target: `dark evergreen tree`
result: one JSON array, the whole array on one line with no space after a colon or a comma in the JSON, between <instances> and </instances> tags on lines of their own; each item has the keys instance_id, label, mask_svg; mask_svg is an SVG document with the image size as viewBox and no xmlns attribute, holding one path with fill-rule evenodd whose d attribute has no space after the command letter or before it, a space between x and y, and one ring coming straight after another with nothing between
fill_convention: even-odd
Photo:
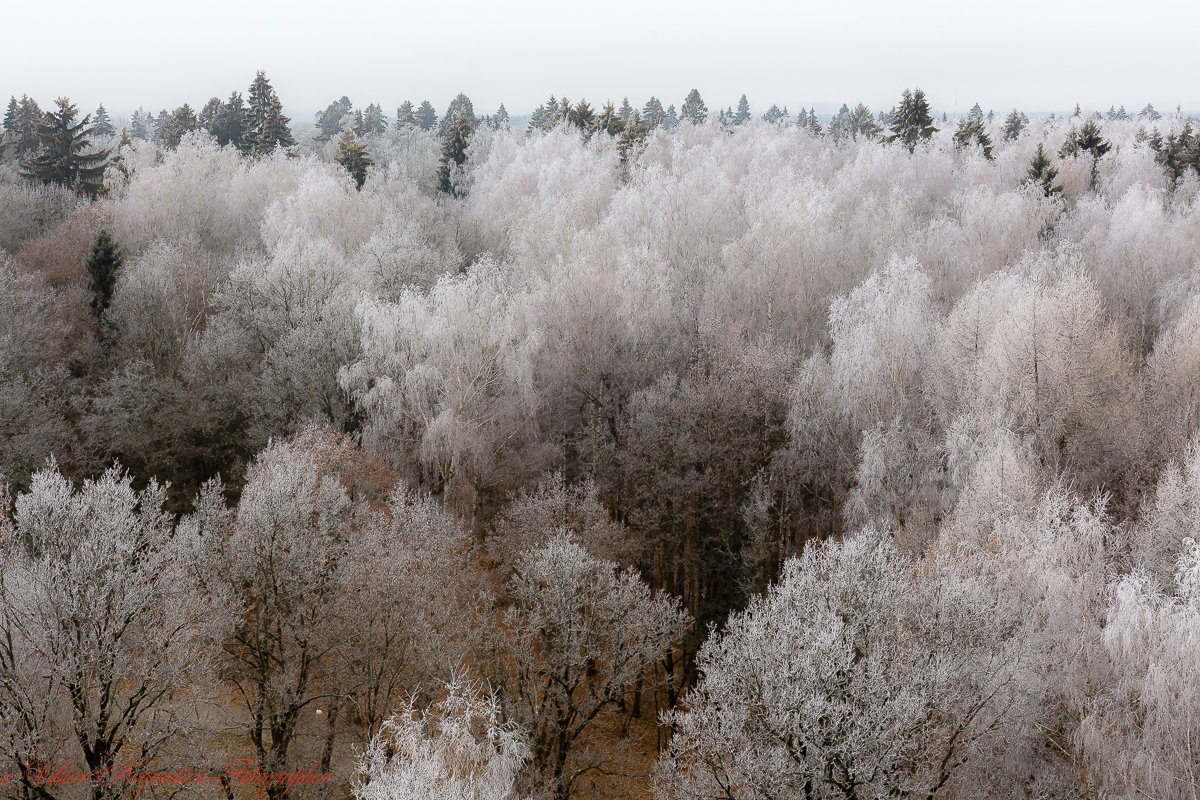
<instances>
[{"instance_id":1,"label":"dark evergreen tree","mask_svg":"<svg viewBox=\"0 0 1200 800\"><path fill-rule=\"evenodd\" d=\"M1003 129L1004 138L1009 141L1014 141L1018 139L1026 124L1025 116L1017 109L1013 109L1006 117Z\"/></svg>"},{"instance_id":2,"label":"dark evergreen tree","mask_svg":"<svg viewBox=\"0 0 1200 800\"><path fill-rule=\"evenodd\" d=\"M236 91L231 93L229 100L224 103L215 121L215 127L212 131L218 143L223 146L230 145L244 153L249 152L252 148L252 143L247 134L247 110L241 93Z\"/></svg>"},{"instance_id":3,"label":"dark evergreen tree","mask_svg":"<svg viewBox=\"0 0 1200 800\"><path fill-rule=\"evenodd\" d=\"M12 132L12 151L18 156L35 151L40 145L39 129L43 121L44 115L37 103L32 99L24 95L19 102L15 117L14 128Z\"/></svg>"},{"instance_id":4,"label":"dark evergreen tree","mask_svg":"<svg viewBox=\"0 0 1200 800\"><path fill-rule=\"evenodd\" d=\"M262 127L259 131L254 143L252 152L257 155L264 155L272 153L277 147L286 148L295 145L295 141L292 137L290 130L290 119L282 113L282 104L276 96L272 102L271 108Z\"/></svg>"},{"instance_id":5,"label":"dark evergreen tree","mask_svg":"<svg viewBox=\"0 0 1200 800\"><path fill-rule=\"evenodd\" d=\"M762 115L762 120L767 123L774 124L784 124L788 122L787 116L777 105L773 105ZM734 115L734 124L742 124L737 121L737 114Z\"/></svg>"},{"instance_id":6,"label":"dark evergreen tree","mask_svg":"<svg viewBox=\"0 0 1200 800\"><path fill-rule=\"evenodd\" d=\"M1193 169L1200 173L1200 138L1194 131L1190 121L1185 123L1179 134L1169 134L1164 141L1160 136L1157 146L1152 139L1150 144L1156 151L1156 160L1163 166L1173 186L1186 174L1189 169Z\"/></svg>"},{"instance_id":7,"label":"dark evergreen tree","mask_svg":"<svg viewBox=\"0 0 1200 800\"><path fill-rule=\"evenodd\" d=\"M8 102L5 114L3 118L3 124L4 132L10 135L15 134L19 110L19 106L15 96L10 96L10 101Z\"/></svg>"},{"instance_id":8,"label":"dark evergreen tree","mask_svg":"<svg viewBox=\"0 0 1200 800\"><path fill-rule=\"evenodd\" d=\"M663 127L669 129L673 129L678 126L680 119L673 104L670 104L666 110L663 123Z\"/></svg>"},{"instance_id":9,"label":"dark evergreen tree","mask_svg":"<svg viewBox=\"0 0 1200 800\"><path fill-rule=\"evenodd\" d=\"M508 130L510 126L510 120L509 115L503 103L501 103L496 113L491 118L491 126L497 130Z\"/></svg>"},{"instance_id":10,"label":"dark evergreen tree","mask_svg":"<svg viewBox=\"0 0 1200 800\"><path fill-rule=\"evenodd\" d=\"M357 109L353 112L349 127L356 135L361 136L366 135L366 127L363 114L361 110Z\"/></svg>"},{"instance_id":11,"label":"dark evergreen tree","mask_svg":"<svg viewBox=\"0 0 1200 800\"><path fill-rule=\"evenodd\" d=\"M207 101L198 114L198 123L199 127L207 132L215 138L216 134L215 132L223 105L219 98L214 96Z\"/></svg>"},{"instance_id":12,"label":"dark evergreen tree","mask_svg":"<svg viewBox=\"0 0 1200 800\"><path fill-rule=\"evenodd\" d=\"M1156 121L1161 118L1161 114L1157 112L1152 104L1148 103L1137 116L1150 121Z\"/></svg>"},{"instance_id":13,"label":"dark evergreen tree","mask_svg":"<svg viewBox=\"0 0 1200 800\"><path fill-rule=\"evenodd\" d=\"M751 119L751 114L747 96L743 93L738 102L737 109L733 116L732 121L734 125L741 125ZM776 122L780 121L777 118Z\"/></svg>"},{"instance_id":14,"label":"dark evergreen tree","mask_svg":"<svg viewBox=\"0 0 1200 800\"><path fill-rule=\"evenodd\" d=\"M956 147L960 149L975 144L979 144L986 159L992 160L992 141L986 130L983 116L981 114L977 116L971 115L959 121L953 139Z\"/></svg>"},{"instance_id":15,"label":"dark evergreen tree","mask_svg":"<svg viewBox=\"0 0 1200 800\"><path fill-rule=\"evenodd\" d=\"M815 112L815 108L810 107L806 119L804 127L812 136L821 136L823 131Z\"/></svg>"},{"instance_id":16,"label":"dark evergreen tree","mask_svg":"<svg viewBox=\"0 0 1200 800\"><path fill-rule=\"evenodd\" d=\"M111 120L102 103L101 103L96 110L94 118L94 132L97 137L110 137L115 135L116 131L111 122Z\"/></svg>"},{"instance_id":17,"label":"dark evergreen tree","mask_svg":"<svg viewBox=\"0 0 1200 800\"><path fill-rule=\"evenodd\" d=\"M622 121L628 121L632 116L634 111L627 97L624 97L618 112Z\"/></svg>"},{"instance_id":18,"label":"dark evergreen tree","mask_svg":"<svg viewBox=\"0 0 1200 800\"><path fill-rule=\"evenodd\" d=\"M399 128L418 127L418 121L411 101L406 101L398 107L395 123L395 127Z\"/></svg>"},{"instance_id":19,"label":"dark evergreen tree","mask_svg":"<svg viewBox=\"0 0 1200 800\"><path fill-rule=\"evenodd\" d=\"M976 102L968 112L968 118L977 118L982 119L984 115L981 106Z\"/></svg>"},{"instance_id":20,"label":"dark evergreen tree","mask_svg":"<svg viewBox=\"0 0 1200 800\"><path fill-rule=\"evenodd\" d=\"M38 155L23 163L22 174L28 179L46 184L55 184L73 188L78 193L94 198L102 189L109 150L92 151L90 139L95 129L90 123L90 115L76 122L78 110L67 98L57 98L57 112L47 112L36 132L39 149Z\"/></svg>"},{"instance_id":21,"label":"dark evergreen tree","mask_svg":"<svg viewBox=\"0 0 1200 800\"><path fill-rule=\"evenodd\" d=\"M460 194L462 190L457 186L456 175L467 159L467 150L474 128L472 121L464 114L458 114L451 121L442 140L442 151L438 173L438 186L440 191L447 194Z\"/></svg>"},{"instance_id":22,"label":"dark evergreen tree","mask_svg":"<svg viewBox=\"0 0 1200 800\"><path fill-rule=\"evenodd\" d=\"M148 140L152 138L152 120L149 114L139 107L132 115L129 133L132 139Z\"/></svg>"},{"instance_id":23,"label":"dark evergreen tree","mask_svg":"<svg viewBox=\"0 0 1200 800\"><path fill-rule=\"evenodd\" d=\"M167 130L167 126L169 115L165 109L161 109L153 121L153 125L152 138L155 143L161 145Z\"/></svg>"},{"instance_id":24,"label":"dark evergreen tree","mask_svg":"<svg viewBox=\"0 0 1200 800\"><path fill-rule=\"evenodd\" d=\"M612 102L607 102L603 107L601 113L595 118L591 128L592 132L603 132L613 137L617 137L623 132L624 126L624 122L617 111Z\"/></svg>"},{"instance_id":25,"label":"dark evergreen tree","mask_svg":"<svg viewBox=\"0 0 1200 800\"><path fill-rule=\"evenodd\" d=\"M935 132L929 104L922 90L918 88L912 91L905 89L891 126L892 133L888 138L889 142L901 142L912 152L920 141L930 139Z\"/></svg>"},{"instance_id":26,"label":"dark evergreen tree","mask_svg":"<svg viewBox=\"0 0 1200 800\"><path fill-rule=\"evenodd\" d=\"M342 119L344 115L337 103L331 103L323 110L317 113L315 121L317 129L314 139L319 142L325 142L329 141L343 130Z\"/></svg>"},{"instance_id":27,"label":"dark evergreen tree","mask_svg":"<svg viewBox=\"0 0 1200 800\"><path fill-rule=\"evenodd\" d=\"M185 103L170 114L165 124L164 129L160 137L161 144L168 149L175 149L187 133L194 131L198 128L198 120L190 105Z\"/></svg>"},{"instance_id":28,"label":"dark evergreen tree","mask_svg":"<svg viewBox=\"0 0 1200 800\"><path fill-rule=\"evenodd\" d=\"M1024 183L1038 186L1046 197L1051 197L1061 192L1063 188L1061 184L1057 185L1053 183L1057 175L1057 170L1051 163L1049 158L1046 154L1043 145L1039 143L1032 158Z\"/></svg>"},{"instance_id":29,"label":"dark evergreen tree","mask_svg":"<svg viewBox=\"0 0 1200 800\"><path fill-rule=\"evenodd\" d=\"M568 116L569 123L574 127L584 132L590 132L594 129L596 118L595 112L587 101L581 99L578 104L570 108Z\"/></svg>"},{"instance_id":30,"label":"dark evergreen tree","mask_svg":"<svg viewBox=\"0 0 1200 800\"><path fill-rule=\"evenodd\" d=\"M430 130L434 129L438 121L437 115L432 105L427 101L422 101L416 114L419 127L424 130Z\"/></svg>"},{"instance_id":31,"label":"dark evergreen tree","mask_svg":"<svg viewBox=\"0 0 1200 800\"><path fill-rule=\"evenodd\" d=\"M707 118L708 110L697 89L693 89L689 93L681 109L680 116L681 120L697 124L703 124Z\"/></svg>"},{"instance_id":32,"label":"dark evergreen tree","mask_svg":"<svg viewBox=\"0 0 1200 800\"><path fill-rule=\"evenodd\" d=\"M371 103L367 108L363 115L363 120L364 134L374 136L380 135L386 131L388 121L379 104Z\"/></svg>"},{"instance_id":33,"label":"dark evergreen tree","mask_svg":"<svg viewBox=\"0 0 1200 800\"><path fill-rule=\"evenodd\" d=\"M622 166L627 169L630 161L644 148L649 129L639 112L633 110L629 119L624 121L623 127L617 145L617 149Z\"/></svg>"},{"instance_id":34,"label":"dark evergreen tree","mask_svg":"<svg viewBox=\"0 0 1200 800\"><path fill-rule=\"evenodd\" d=\"M465 118L474 130L478 122L476 118L471 100L461 91L450 103L438 129L439 135L444 137L452 122L455 118L460 116Z\"/></svg>"},{"instance_id":35,"label":"dark evergreen tree","mask_svg":"<svg viewBox=\"0 0 1200 800\"><path fill-rule=\"evenodd\" d=\"M1069 132L1066 140L1060 150L1060 158L1073 157L1081 153L1086 153L1091 156L1092 162L1090 182L1094 189L1098 173L1098 162L1111 148L1111 143L1103 138L1100 124L1094 119L1087 119L1078 129L1072 128Z\"/></svg>"},{"instance_id":36,"label":"dark evergreen tree","mask_svg":"<svg viewBox=\"0 0 1200 800\"><path fill-rule=\"evenodd\" d=\"M85 263L91 295L91 305L96 314L101 314L109 307L115 287L118 273L123 263L123 256L120 249L107 230L101 230L96 237Z\"/></svg>"},{"instance_id":37,"label":"dark evergreen tree","mask_svg":"<svg viewBox=\"0 0 1200 800\"><path fill-rule=\"evenodd\" d=\"M643 123L650 129L661 127L666 123L666 113L661 103L657 98L652 96L646 103L643 109L642 114Z\"/></svg>"},{"instance_id":38,"label":"dark evergreen tree","mask_svg":"<svg viewBox=\"0 0 1200 800\"><path fill-rule=\"evenodd\" d=\"M369 169L374 163L367 151L365 146L358 141L352 130L346 130L341 135L338 142L338 151L335 160L348 171L355 181L357 187L360 191L367 177Z\"/></svg>"}]
</instances>

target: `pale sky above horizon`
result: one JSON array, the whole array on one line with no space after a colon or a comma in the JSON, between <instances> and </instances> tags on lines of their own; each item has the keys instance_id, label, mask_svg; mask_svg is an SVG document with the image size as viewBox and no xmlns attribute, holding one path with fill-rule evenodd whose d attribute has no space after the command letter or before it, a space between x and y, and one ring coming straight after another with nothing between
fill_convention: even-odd
<instances>
[{"instance_id":1,"label":"pale sky above horizon","mask_svg":"<svg viewBox=\"0 0 1200 800\"><path fill-rule=\"evenodd\" d=\"M68 96L87 112L101 102L116 116L141 106L154 111L245 90L259 68L266 71L291 116L309 123L313 112L345 93L359 108L378 101L390 117L402 101L429 99L440 113L459 90L472 98L477 114L491 113L502 101L511 114L525 114L551 94L600 103L626 96L638 107L652 94L678 106L690 88L698 88L711 110L735 104L743 91L758 114L775 102L792 110L865 102L874 110L893 106L904 88L922 86L937 111L964 112L978 101L984 109L1042 111L1124 106L1132 113L1151 101L1160 110L1200 110L1200 72L1188 52L1200 27L1200 3L1168 0L1146 2L1025 0L983 5L946 0L809 2L750 0L614 0L587 3L546 0L453 0L388 3L363 0L212 0L196 3L64 0L53 7L21 2L0 12L9 31L0 50L0 94L32 96L47 108L56 96Z\"/></svg>"}]
</instances>

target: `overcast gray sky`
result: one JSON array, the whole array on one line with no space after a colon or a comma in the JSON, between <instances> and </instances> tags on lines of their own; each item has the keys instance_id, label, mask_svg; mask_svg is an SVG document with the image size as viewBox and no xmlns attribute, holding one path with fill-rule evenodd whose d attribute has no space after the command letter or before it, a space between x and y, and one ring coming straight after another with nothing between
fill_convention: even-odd
<instances>
[{"instance_id":1,"label":"overcast gray sky","mask_svg":"<svg viewBox=\"0 0 1200 800\"><path fill-rule=\"evenodd\" d=\"M744 91L757 113L776 103L790 107L864 101L874 109L894 105L903 87L922 86L938 111L964 111L977 101L986 109L1047 110L1111 106L1200 109L1200 73L1194 53L1200 26L1200 1L1020 0L1001 2L846 0L792 3L763 0L490 0L390 3L355 0L100 0L6 3L0 14L6 33L0 46L0 93L33 96L44 105L65 94L87 111L102 101L117 114L141 105L154 111L246 89L258 68L266 71L290 114L311 122L311 112L345 93L360 107L377 100L390 116L404 99L430 99L440 113L458 90L470 95L478 113L491 113L502 100L513 115L527 112L551 94L598 103L627 96L639 106L652 94L678 106L690 87L697 87L711 109L734 104Z\"/></svg>"}]
</instances>

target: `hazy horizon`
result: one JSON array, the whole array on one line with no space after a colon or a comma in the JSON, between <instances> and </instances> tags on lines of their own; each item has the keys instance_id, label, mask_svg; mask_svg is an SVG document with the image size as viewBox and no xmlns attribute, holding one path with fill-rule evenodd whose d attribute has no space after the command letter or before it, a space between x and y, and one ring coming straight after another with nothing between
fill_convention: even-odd
<instances>
[{"instance_id":1,"label":"hazy horizon","mask_svg":"<svg viewBox=\"0 0 1200 800\"><path fill-rule=\"evenodd\" d=\"M1183 49L1163 42L1174 31L1197 29L1200 9L1174 0L1146 7L1117 2L1040 4L1022 0L988 11L994 18L964 14L960 4L936 0L900 5L872 0L815 6L750 0L733 6L708 0L639 3L628 0L566 11L544 0L483 4L469 0L386 8L358 0L334 7L309 1L268 0L250 6L217 0L204 9L155 6L153 16L129 0L100 6L70 0L56 22L53 53L31 35L0 51L3 96L28 94L44 106L64 94L88 112L102 102L115 117L141 106L153 112L245 90L258 70L265 70L294 120L304 123L332 100L347 94L358 108L378 101L390 118L402 101L429 99L440 113L460 90L470 96L478 114L490 114L503 102L511 115L526 114L552 94L599 104L628 97L639 108L651 94L678 107L689 90L697 87L711 110L732 105L745 92L756 115L775 103L795 113L803 105L828 113L844 103L866 102L873 110L891 108L906 87L922 87L938 112L962 113L978 102L985 110L1066 111L1076 105L1101 110L1123 105L1131 114L1150 102L1160 111L1200 108L1200 97ZM38 6L23 6L6 12L14 31L36 31L45 22Z\"/></svg>"}]
</instances>

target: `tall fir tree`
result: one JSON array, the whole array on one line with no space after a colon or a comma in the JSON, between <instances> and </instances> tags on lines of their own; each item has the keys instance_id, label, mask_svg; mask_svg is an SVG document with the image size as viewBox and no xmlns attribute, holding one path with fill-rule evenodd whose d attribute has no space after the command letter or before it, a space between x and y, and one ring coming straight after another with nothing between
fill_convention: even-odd
<instances>
[{"instance_id":1,"label":"tall fir tree","mask_svg":"<svg viewBox=\"0 0 1200 800\"><path fill-rule=\"evenodd\" d=\"M287 148L296 144L290 129L290 119L283 114L282 103L263 71L259 71L248 90L247 129L246 135L249 145L249 152L253 155L266 155L274 151L277 147Z\"/></svg>"},{"instance_id":2,"label":"tall fir tree","mask_svg":"<svg viewBox=\"0 0 1200 800\"><path fill-rule=\"evenodd\" d=\"M497 130L508 130L510 126L510 117L503 103L501 103L496 113L492 116L491 121L492 127Z\"/></svg>"},{"instance_id":3,"label":"tall fir tree","mask_svg":"<svg viewBox=\"0 0 1200 800\"><path fill-rule=\"evenodd\" d=\"M353 131L347 130L341 134L338 143L338 150L335 161L345 168L355 180L357 189L361 190L367 177L369 169L374 163L363 144L358 141Z\"/></svg>"},{"instance_id":4,"label":"tall fir tree","mask_svg":"<svg viewBox=\"0 0 1200 800\"><path fill-rule=\"evenodd\" d=\"M594 130L596 115L590 104L585 99L581 99L574 107L571 107L568 113L568 120L570 125L585 133L589 133Z\"/></svg>"},{"instance_id":5,"label":"tall fir tree","mask_svg":"<svg viewBox=\"0 0 1200 800\"><path fill-rule=\"evenodd\" d=\"M931 110L923 91L919 88L912 91L905 89L902 94L901 100L891 124L891 134L888 138L889 142L902 142L912 153L919 142L930 139L937 129L933 125Z\"/></svg>"},{"instance_id":6,"label":"tall fir tree","mask_svg":"<svg viewBox=\"0 0 1200 800\"><path fill-rule=\"evenodd\" d=\"M282 105L277 96L272 102L271 108L262 127L259 131L253 147L253 153L257 155L267 155L273 152L277 148L289 148L296 144L292 137L290 129L290 119L282 113Z\"/></svg>"},{"instance_id":7,"label":"tall fir tree","mask_svg":"<svg viewBox=\"0 0 1200 800\"><path fill-rule=\"evenodd\" d=\"M622 165L628 176L628 165L645 146L649 130L639 111L633 110L629 119L624 121L623 127L617 145L618 154Z\"/></svg>"},{"instance_id":8,"label":"tall fir tree","mask_svg":"<svg viewBox=\"0 0 1200 800\"><path fill-rule=\"evenodd\" d=\"M18 156L36 151L40 144L38 131L43 121L44 115L36 101L27 96L23 95L17 106L13 125L11 146L14 154Z\"/></svg>"},{"instance_id":9,"label":"tall fir tree","mask_svg":"<svg viewBox=\"0 0 1200 800\"><path fill-rule=\"evenodd\" d=\"M250 151L252 144L247 135L247 111L242 94L236 91L231 93L230 97L222 106L216 121L213 133L218 143L223 146L228 145L232 146L241 152L246 153Z\"/></svg>"},{"instance_id":10,"label":"tall fir tree","mask_svg":"<svg viewBox=\"0 0 1200 800\"><path fill-rule=\"evenodd\" d=\"M1087 153L1091 158L1090 183L1091 187L1095 188L1098 175L1098 167L1100 159L1109 152L1112 146L1110 142L1104 139L1099 122L1094 119L1085 120L1080 127L1071 129L1059 152L1060 158L1073 157L1082 153Z\"/></svg>"},{"instance_id":11,"label":"tall fir tree","mask_svg":"<svg viewBox=\"0 0 1200 800\"><path fill-rule=\"evenodd\" d=\"M630 120L634 111L627 97L624 97L618 111L620 118L624 121Z\"/></svg>"},{"instance_id":12,"label":"tall fir tree","mask_svg":"<svg viewBox=\"0 0 1200 800\"><path fill-rule=\"evenodd\" d=\"M418 122L412 102L405 100L398 108L395 122L395 126L401 129L405 128L418 127Z\"/></svg>"},{"instance_id":13,"label":"tall fir tree","mask_svg":"<svg viewBox=\"0 0 1200 800\"><path fill-rule=\"evenodd\" d=\"M88 279L92 308L97 315L101 314L109 307L115 287L118 273L124 260L120 249L107 230L102 230L97 234L85 263L85 267Z\"/></svg>"},{"instance_id":14,"label":"tall fir tree","mask_svg":"<svg viewBox=\"0 0 1200 800\"><path fill-rule=\"evenodd\" d=\"M5 134L14 134L18 118L19 106L15 96L10 96L3 119L3 126Z\"/></svg>"},{"instance_id":15,"label":"tall fir tree","mask_svg":"<svg viewBox=\"0 0 1200 800\"><path fill-rule=\"evenodd\" d=\"M1003 128L1003 134L1006 141L1014 141L1018 139L1026 124L1025 116L1018 109L1014 109L1006 116Z\"/></svg>"},{"instance_id":16,"label":"tall fir tree","mask_svg":"<svg viewBox=\"0 0 1200 800\"><path fill-rule=\"evenodd\" d=\"M1039 142L1030 163L1024 182L1030 185L1038 186L1045 197L1051 197L1062 192L1063 187L1061 184L1056 185L1054 181L1057 176L1057 170L1051 163L1044 149L1043 144Z\"/></svg>"},{"instance_id":17,"label":"tall fir tree","mask_svg":"<svg viewBox=\"0 0 1200 800\"><path fill-rule=\"evenodd\" d=\"M386 130L388 121L380 105L375 103L369 104L363 115L363 122L364 134L372 136L377 136L383 134Z\"/></svg>"},{"instance_id":18,"label":"tall fir tree","mask_svg":"<svg viewBox=\"0 0 1200 800\"><path fill-rule=\"evenodd\" d=\"M89 114L77 123L78 109L65 98L57 98L57 112L47 112L36 133L39 149L38 155L23 163L22 174L28 179L45 184L55 184L75 189L77 193L94 198L102 191L104 174L109 150L92 151L90 138L94 133Z\"/></svg>"},{"instance_id":19,"label":"tall fir tree","mask_svg":"<svg viewBox=\"0 0 1200 800\"><path fill-rule=\"evenodd\" d=\"M595 117L591 130L595 132L602 132L614 137L620 136L624 128L625 122L620 116L612 102L606 102L599 115Z\"/></svg>"},{"instance_id":20,"label":"tall fir tree","mask_svg":"<svg viewBox=\"0 0 1200 800\"><path fill-rule=\"evenodd\" d=\"M436 126L438 121L438 117L433 106L426 100L421 102L416 115L419 127L423 130L433 130Z\"/></svg>"},{"instance_id":21,"label":"tall fir tree","mask_svg":"<svg viewBox=\"0 0 1200 800\"><path fill-rule=\"evenodd\" d=\"M680 116L681 120L689 122L698 125L704 123L707 118L708 110L700 94L697 89L692 89L687 96L681 109Z\"/></svg>"},{"instance_id":22,"label":"tall fir tree","mask_svg":"<svg viewBox=\"0 0 1200 800\"><path fill-rule=\"evenodd\" d=\"M474 130L473 122L464 114L458 114L451 121L442 140L442 151L438 173L438 188L445 194L462 194L456 179L458 172L467 159L467 148Z\"/></svg>"},{"instance_id":23,"label":"tall fir tree","mask_svg":"<svg viewBox=\"0 0 1200 800\"><path fill-rule=\"evenodd\" d=\"M776 105L772 105L762 116L762 120L767 123L774 124L784 124L788 123L787 114ZM745 120L738 122L738 113L733 116L733 124L738 125L742 124Z\"/></svg>"},{"instance_id":24,"label":"tall fir tree","mask_svg":"<svg viewBox=\"0 0 1200 800\"><path fill-rule=\"evenodd\" d=\"M111 137L115 135L116 131L111 122L111 120L102 102L96 110L94 117L95 136L100 137Z\"/></svg>"},{"instance_id":25,"label":"tall fir tree","mask_svg":"<svg viewBox=\"0 0 1200 800\"><path fill-rule=\"evenodd\" d=\"M739 99L736 112L733 114L732 121L734 125L741 125L747 122L751 119L751 115L749 103L746 95L742 94ZM780 121L776 118L775 122ZM777 110L777 107L771 106Z\"/></svg>"},{"instance_id":26,"label":"tall fir tree","mask_svg":"<svg viewBox=\"0 0 1200 800\"><path fill-rule=\"evenodd\" d=\"M222 103L220 99L214 96L207 101L198 114L198 123L199 127L207 132L215 138L215 131L222 107Z\"/></svg>"},{"instance_id":27,"label":"tall fir tree","mask_svg":"<svg viewBox=\"0 0 1200 800\"><path fill-rule=\"evenodd\" d=\"M984 157L988 160L992 160L992 141L986 130L983 114L977 116L971 115L959 121L953 137L956 148L962 149L977 143L982 150Z\"/></svg>"},{"instance_id":28,"label":"tall fir tree","mask_svg":"<svg viewBox=\"0 0 1200 800\"><path fill-rule=\"evenodd\" d=\"M177 148L183 137L188 133L196 130L199 126L197 117L189 105L185 103L173 111L167 119L164 132L162 133L161 140L162 145L168 149L173 149Z\"/></svg>"},{"instance_id":29,"label":"tall fir tree","mask_svg":"<svg viewBox=\"0 0 1200 800\"><path fill-rule=\"evenodd\" d=\"M144 140L148 140L152 138L152 121L148 112L140 107L133 112L129 132L130 137L134 139Z\"/></svg>"},{"instance_id":30,"label":"tall fir tree","mask_svg":"<svg viewBox=\"0 0 1200 800\"><path fill-rule=\"evenodd\" d=\"M460 92L450 103L443 117L438 129L439 135L444 137L451 124L456 118L461 116L467 120L473 130L477 125L478 121L474 112L472 102L465 94Z\"/></svg>"},{"instance_id":31,"label":"tall fir tree","mask_svg":"<svg viewBox=\"0 0 1200 800\"><path fill-rule=\"evenodd\" d=\"M672 104L667 107L664 118L663 127L669 129L673 129L677 127L680 121L680 119L673 104Z\"/></svg>"},{"instance_id":32,"label":"tall fir tree","mask_svg":"<svg viewBox=\"0 0 1200 800\"><path fill-rule=\"evenodd\" d=\"M968 118L976 119L982 119L984 115L981 107L977 101L968 112Z\"/></svg>"},{"instance_id":33,"label":"tall fir tree","mask_svg":"<svg viewBox=\"0 0 1200 800\"><path fill-rule=\"evenodd\" d=\"M315 121L317 130L314 139L319 142L329 142L342 131L342 121L343 113L336 102L330 104L323 110L317 113Z\"/></svg>"},{"instance_id":34,"label":"tall fir tree","mask_svg":"<svg viewBox=\"0 0 1200 800\"><path fill-rule=\"evenodd\" d=\"M665 124L666 118L666 114L660 100L656 97L652 96L646 103L643 108L642 113L643 122L649 129L653 129L661 127Z\"/></svg>"}]
</instances>

